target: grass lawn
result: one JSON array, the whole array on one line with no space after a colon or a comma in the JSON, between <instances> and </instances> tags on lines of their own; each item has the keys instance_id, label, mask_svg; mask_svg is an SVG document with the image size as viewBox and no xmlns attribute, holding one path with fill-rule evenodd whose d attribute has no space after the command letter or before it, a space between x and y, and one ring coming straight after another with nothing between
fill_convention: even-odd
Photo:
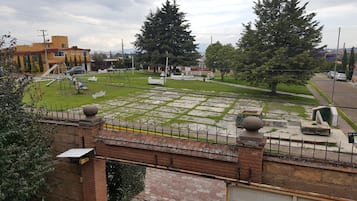
<instances>
[{"instance_id":1,"label":"grass lawn","mask_svg":"<svg viewBox=\"0 0 357 201\"><path fill-rule=\"evenodd\" d=\"M118 97L125 97L134 93L138 93L158 87L158 85L147 85L147 79L149 76L159 78L157 74L146 72L116 72L114 73L92 74L87 74L83 76L78 76L76 79L80 81L89 89L77 91L69 79L64 79L61 81L56 81L51 85L47 87L46 85L49 81L33 83L29 86L24 98L24 102L27 103L36 102L36 106L43 106L48 109L61 110L77 107L86 104L93 104L98 103ZM186 80L173 80L167 79L165 86L161 89L167 89L187 93L197 93L211 95L224 95L222 92L227 92L230 96L243 97L255 99L259 99L264 101L287 102L298 104L318 105L317 100L285 95L272 95L269 93L248 89L244 89L235 87L200 81ZM95 99L93 99L91 95L102 90L106 92L106 96ZM89 82L87 78L91 76L96 76L99 80L96 82ZM287 89L292 90L296 88L296 86L291 87L287 87ZM230 80L227 76L228 83Z\"/></svg>"},{"instance_id":2,"label":"grass lawn","mask_svg":"<svg viewBox=\"0 0 357 201\"><path fill-rule=\"evenodd\" d=\"M311 95L311 93L307 88L306 86L298 85L294 85L278 84L277 89L279 91L287 92L292 93L300 94ZM247 86L251 86L248 82L240 80L236 80L233 76L229 75L225 77L224 78L223 82L224 82L243 85ZM257 87L265 89L269 89L268 86L264 85L259 85L261 86L255 86ZM221 78L216 76L216 81L222 81L219 79Z\"/></svg>"}]
</instances>

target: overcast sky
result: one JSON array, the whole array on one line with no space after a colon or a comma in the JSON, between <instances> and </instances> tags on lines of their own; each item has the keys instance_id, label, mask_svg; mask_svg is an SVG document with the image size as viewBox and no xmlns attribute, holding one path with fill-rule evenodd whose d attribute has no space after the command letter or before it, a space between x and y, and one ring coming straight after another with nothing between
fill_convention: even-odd
<instances>
[{"instance_id":1,"label":"overcast sky","mask_svg":"<svg viewBox=\"0 0 357 201\"><path fill-rule=\"evenodd\" d=\"M0 6L0 29L1 34L11 33L18 40L17 44L29 44L42 41L40 29L47 30L48 37L55 35L65 35L69 37L69 46L77 45L81 48L88 48L94 51L114 51L121 50L121 44L123 38L125 49L132 49L136 33L140 33L140 29L149 13L161 7L166 0L2 0ZM200 47L201 52L211 41L211 37L214 42L219 41L224 44L229 43L235 45L242 33L242 23L247 23L255 19L252 8L255 4L250 0L176 0L181 12L186 13L186 19L191 25L190 29ZM346 47L357 46L357 0L311 0L306 11L317 13L316 20L324 26L322 43L330 48L337 48L338 27L341 27L340 49L345 42Z\"/></svg>"}]
</instances>

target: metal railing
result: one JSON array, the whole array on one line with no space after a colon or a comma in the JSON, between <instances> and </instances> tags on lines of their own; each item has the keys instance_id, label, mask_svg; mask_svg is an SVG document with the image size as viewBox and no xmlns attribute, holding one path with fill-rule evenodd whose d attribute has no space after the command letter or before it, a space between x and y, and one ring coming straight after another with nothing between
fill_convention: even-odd
<instances>
[{"instance_id":1,"label":"metal railing","mask_svg":"<svg viewBox=\"0 0 357 201\"><path fill-rule=\"evenodd\" d=\"M304 139L298 140L268 137L267 142L265 146L265 150L264 154L268 156L272 156L277 157L294 160L313 161L318 161L332 164L345 166L352 167L357 167L357 151L354 144L349 144L348 147L342 147L341 142L336 143L332 143L327 141L323 142L309 141L304 141Z\"/></svg>"},{"instance_id":2,"label":"metal railing","mask_svg":"<svg viewBox=\"0 0 357 201\"><path fill-rule=\"evenodd\" d=\"M228 130L217 126L210 126L202 127L202 125L194 123L176 124L167 125L148 121L131 121L112 118L104 118L104 122L103 129L120 134L134 134L157 135L176 138L212 143L232 145L236 145L239 134L239 129L235 129L235 133L228 133ZM274 137L267 135L267 142L265 146L264 154L267 156L277 157L292 160L317 161L351 167L357 167L357 151L354 144L349 144L350 147L341 147L341 142L333 143L327 141L325 142L315 142L300 140L285 139L278 137ZM76 122L85 117L81 111L60 111L36 110L43 119L70 122Z\"/></svg>"},{"instance_id":3,"label":"metal railing","mask_svg":"<svg viewBox=\"0 0 357 201\"><path fill-rule=\"evenodd\" d=\"M178 124L162 125L158 123L150 123L147 121L132 121L109 118L105 118L104 129L116 132L120 131L122 133L127 134L131 134L135 133L137 134L158 135L167 137L171 137L189 140L200 141L210 143L224 144L235 145L238 134L237 132L233 135L228 135L227 130L216 126L206 126L206 128L200 128L203 126L198 124L193 123L185 124Z\"/></svg>"}]
</instances>

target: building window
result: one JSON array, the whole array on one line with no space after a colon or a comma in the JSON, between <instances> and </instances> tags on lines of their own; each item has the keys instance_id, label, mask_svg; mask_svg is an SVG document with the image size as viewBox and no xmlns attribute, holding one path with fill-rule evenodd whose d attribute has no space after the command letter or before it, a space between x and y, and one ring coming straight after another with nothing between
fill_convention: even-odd
<instances>
[{"instance_id":1,"label":"building window","mask_svg":"<svg viewBox=\"0 0 357 201\"><path fill-rule=\"evenodd\" d=\"M66 48L66 44L61 44L62 49L63 48Z\"/></svg>"},{"instance_id":2,"label":"building window","mask_svg":"<svg viewBox=\"0 0 357 201\"><path fill-rule=\"evenodd\" d=\"M58 51L54 53L54 56L59 57L64 57L65 55L64 51Z\"/></svg>"},{"instance_id":3,"label":"building window","mask_svg":"<svg viewBox=\"0 0 357 201\"><path fill-rule=\"evenodd\" d=\"M32 61L34 62L38 62L39 60L39 56L41 55L35 54L37 55L32 55Z\"/></svg>"}]
</instances>

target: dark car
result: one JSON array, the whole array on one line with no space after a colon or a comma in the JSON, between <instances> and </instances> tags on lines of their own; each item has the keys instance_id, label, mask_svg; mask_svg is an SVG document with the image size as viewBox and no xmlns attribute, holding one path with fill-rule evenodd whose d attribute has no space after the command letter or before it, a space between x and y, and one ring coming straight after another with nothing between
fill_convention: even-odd
<instances>
[{"instance_id":1,"label":"dark car","mask_svg":"<svg viewBox=\"0 0 357 201\"><path fill-rule=\"evenodd\" d=\"M65 72L65 74L73 75L74 74L84 74L86 72L84 68L85 67L79 66L75 66Z\"/></svg>"}]
</instances>

